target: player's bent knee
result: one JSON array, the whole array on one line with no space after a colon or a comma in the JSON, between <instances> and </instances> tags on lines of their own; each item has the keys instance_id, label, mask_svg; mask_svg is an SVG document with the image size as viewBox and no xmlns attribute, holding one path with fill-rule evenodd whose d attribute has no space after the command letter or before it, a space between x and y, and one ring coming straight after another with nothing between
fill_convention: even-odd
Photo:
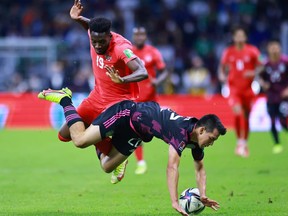
<instances>
[{"instance_id":1,"label":"player's bent knee","mask_svg":"<svg viewBox=\"0 0 288 216\"><path fill-rule=\"evenodd\" d=\"M117 163L116 163L110 160L108 161L104 159L105 160L101 160L100 165L101 163L101 167L105 173L110 173L115 170L115 168L119 165L121 164Z\"/></svg>"},{"instance_id":2,"label":"player's bent knee","mask_svg":"<svg viewBox=\"0 0 288 216\"><path fill-rule=\"evenodd\" d=\"M111 173L115 168L110 166L102 165L101 166L102 168L105 173Z\"/></svg>"},{"instance_id":3,"label":"player's bent knee","mask_svg":"<svg viewBox=\"0 0 288 216\"><path fill-rule=\"evenodd\" d=\"M74 145L78 148L82 148L81 149L88 147L84 144L87 144L79 140L73 140Z\"/></svg>"}]
</instances>

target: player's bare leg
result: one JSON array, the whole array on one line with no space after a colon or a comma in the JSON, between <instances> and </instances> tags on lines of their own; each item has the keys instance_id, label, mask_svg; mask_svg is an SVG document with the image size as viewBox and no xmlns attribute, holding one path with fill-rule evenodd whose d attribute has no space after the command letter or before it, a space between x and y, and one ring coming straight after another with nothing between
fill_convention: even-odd
<instances>
[{"instance_id":1,"label":"player's bare leg","mask_svg":"<svg viewBox=\"0 0 288 216\"><path fill-rule=\"evenodd\" d=\"M112 148L108 155L102 154L101 153L100 160L101 166L104 171L108 173L110 173L113 171L129 157L122 154L114 147L112 147Z\"/></svg>"},{"instance_id":2,"label":"player's bare leg","mask_svg":"<svg viewBox=\"0 0 288 216\"><path fill-rule=\"evenodd\" d=\"M71 141L71 135L70 137L69 126L68 128L66 121L61 127L59 130L58 135L59 140L63 142L67 142Z\"/></svg>"},{"instance_id":3,"label":"player's bare leg","mask_svg":"<svg viewBox=\"0 0 288 216\"><path fill-rule=\"evenodd\" d=\"M59 104L63 107L65 116L66 122L69 128L70 135L75 146L81 148L85 148L98 142L102 140L101 137L100 130L98 125L90 125L86 130L84 123L81 118L78 114L75 108L72 104L72 94L71 90L67 88L64 88L60 90L51 90L53 89L44 90L38 94L38 98L42 99Z\"/></svg>"},{"instance_id":4,"label":"player's bare leg","mask_svg":"<svg viewBox=\"0 0 288 216\"><path fill-rule=\"evenodd\" d=\"M103 170L107 173L108 173L112 172L111 179L111 183L114 184L115 184L121 181L124 177L127 163L128 163L128 159L127 161L128 156L126 156L120 153L116 148L112 146L112 147L108 154L103 153L97 149L96 149L101 166Z\"/></svg>"},{"instance_id":5,"label":"player's bare leg","mask_svg":"<svg viewBox=\"0 0 288 216\"><path fill-rule=\"evenodd\" d=\"M38 94L38 98L60 104L63 108L66 121L67 125L69 128L70 135L75 146L81 148L85 148L96 143L102 141L100 130L98 125L91 125L86 129L85 125L81 118L78 114L75 108L72 104L72 93L69 88L64 88L61 90L55 90L47 89L49 90L44 90ZM116 183L120 181L124 176L125 171L127 163L127 156L124 156L114 149L114 150L109 153L109 157L103 158L103 162L101 164L105 172L112 172L111 183Z\"/></svg>"},{"instance_id":6,"label":"player's bare leg","mask_svg":"<svg viewBox=\"0 0 288 216\"><path fill-rule=\"evenodd\" d=\"M235 154L240 156L243 157L247 157L249 156L249 152L247 144L247 138L244 131L247 123L245 122L247 121L242 107L240 104L236 104L233 108L233 110L235 117L235 128L237 136L237 144L235 150Z\"/></svg>"}]
</instances>

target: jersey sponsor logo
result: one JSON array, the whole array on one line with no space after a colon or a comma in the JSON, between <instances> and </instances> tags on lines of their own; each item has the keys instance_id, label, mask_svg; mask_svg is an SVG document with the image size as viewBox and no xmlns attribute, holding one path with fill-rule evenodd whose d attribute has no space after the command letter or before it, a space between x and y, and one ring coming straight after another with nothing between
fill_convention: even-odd
<instances>
[{"instance_id":1,"label":"jersey sponsor logo","mask_svg":"<svg viewBox=\"0 0 288 216\"><path fill-rule=\"evenodd\" d=\"M133 57L134 55L133 51L129 49L126 49L123 51L126 57L129 58Z\"/></svg>"},{"instance_id":2,"label":"jersey sponsor logo","mask_svg":"<svg viewBox=\"0 0 288 216\"><path fill-rule=\"evenodd\" d=\"M105 56L105 60L110 61L112 60L112 56L109 56L107 53Z\"/></svg>"},{"instance_id":3,"label":"jersey sponsor logo","mask_svg":"<svg viewBox=\"0 0 288 216\"><path fill-rule=\"evenodd\" d=\"M183 141L182 140L180 144L179 145L179 149L178 147L179 151L183 152L182 151L184 150L185 146L185 142Z\"/></svg>"}]
</instances>

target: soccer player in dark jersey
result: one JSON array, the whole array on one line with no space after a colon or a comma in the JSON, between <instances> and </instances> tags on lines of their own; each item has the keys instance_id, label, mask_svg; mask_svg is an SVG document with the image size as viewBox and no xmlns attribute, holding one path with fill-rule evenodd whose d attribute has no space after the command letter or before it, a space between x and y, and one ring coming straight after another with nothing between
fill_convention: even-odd
<instances>
[{"instance_id":1,"label":"soccer player in dark jersey","mask_svg":"<svg viewBox=\"0 0 288 216\"><path fill-rule=\"evenodd\" d=\"M117 103L110 107L94 120L87 130L81 118L72 104L72 92L67 88L60 90L45 90L39 93L38 97L52 102L59 103L63 108L66 121L69 128L72 140L77 148L85 148L96 143L109 136L112 136L112 149L107 156L98 151L101 166L105 172L111 172L116 167L128 158L142 141L149 142L154 136L169 144L169 156L167 170L167 182L173 208L183 215L189 215L181 209L178 203L178 183L179 175L178 168L182 152L186 147L191 149L191 153L194 160L197 184L203 204L215 210L219 208L219 203L206 197L206 174L203 161L204 155L204 148L213 145L220 135L225 135L226 129L217 116L212 114L206 115L199 119L188 117L184 117L169 109L161 109L158 103L154 102L135 102L127 100Z\"/></svg>"},{"instance_id":2,"label":"soccer player in dark jersey","mask_svg":"<svg viewBox=\"0 0 288 216\"><path fill-rule=\"evenodd\" d=\"M267 107L269 115L271 119L271 131L275 145L274 146L272 152L276 154L283 152L283 147L280 143L278 132L276 128L276 119L278 118L283 128L287 131L288 104L288 58L282 55L281 51L281 47L280 43L276 40L271 40L267 45L268 59L264 66L264 70L260 74L260 83L262 88L265 92L267 96Z\"/></svg>"}]
</instances>

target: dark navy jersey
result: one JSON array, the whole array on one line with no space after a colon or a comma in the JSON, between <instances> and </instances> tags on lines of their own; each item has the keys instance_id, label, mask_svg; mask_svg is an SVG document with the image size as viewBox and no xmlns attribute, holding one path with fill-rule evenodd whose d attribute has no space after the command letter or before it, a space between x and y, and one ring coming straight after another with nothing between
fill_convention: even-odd
<instances>
[{"instance_id":1,"label":"dark navy jersey","mask_svg":"<svg viewBox=\"0 0 288 216\"><path fill-rule=\"evenodd\" d=\"M135 111L131 115L131 120L132 126L136 132L143 141L147 142L151 141L154 136L160 139L173 146L177 152L180 157L183 150L187 147L192 149L192 153L194 160L202 160L204 156L204 152L202 148L200 148L198 144L190 141L190 135L198 119L195 118L185 117L182 116L170 109L161 109L158 103L154 102L145 102L141 103L137 103Z\"/></svg>"},{"instance_id":2,"label":"dark navy jersey","mask_svg":"<svg viewBox=\"0 0 288 216\"><path fill-rule=\"evenodd\" d=\"M281 92L288 86L288 59L284 57L282 57L279 62L275 63L271 63L270 61L267 61L264 66L264 70L260 75L264 81L268 82L270 84L270 88L268 89L266 93L267 95L267 99L269 103L280 103L282 100L281 96Z\"/></svg>"}]
</instances>

